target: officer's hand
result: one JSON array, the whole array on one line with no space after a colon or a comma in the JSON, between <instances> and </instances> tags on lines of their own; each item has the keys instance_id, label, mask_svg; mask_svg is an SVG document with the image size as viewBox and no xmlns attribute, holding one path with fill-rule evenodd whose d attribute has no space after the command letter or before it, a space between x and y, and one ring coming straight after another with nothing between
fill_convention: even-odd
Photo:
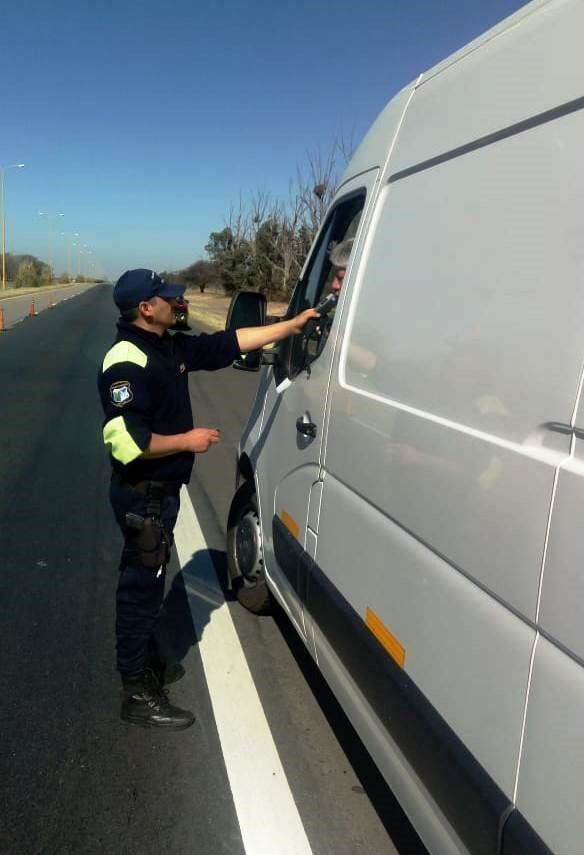
<instances>
[{"instance_id":1,"label":"officer's hand","mask_svg":"<svg viewBox=\"0 0 584 855\"><path fill-rule=\"evenodd\" d=\"M186 445L185 450L196 453L202 453L207 452L212 445L220 441L220 430L213 428L197 428L191 430L184 434L185 442Z\"/></svg>"},{"instance_id":2,"label":"officer's hand","mask_svg":"<svg viewBox=\"0 0 584 855\"><path fill-rule=\"evenodd\" d=\"M295 334L299 333L310 319L316 319L320 317L319 313L311 308L305 310L288 321L291 334Z\"/></svg>"}]
</instances>

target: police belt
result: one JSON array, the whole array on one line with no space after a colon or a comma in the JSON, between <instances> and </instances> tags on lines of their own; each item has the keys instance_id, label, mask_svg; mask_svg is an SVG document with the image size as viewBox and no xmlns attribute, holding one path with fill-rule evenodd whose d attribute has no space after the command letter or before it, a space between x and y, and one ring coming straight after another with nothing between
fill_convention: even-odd
<instances>
[{"instance_id":1,"label":"police belt","mask_svg":"<svg viewBox=\"0 0 584 855\"><path fill-rule=\"evenodd\" d=\"M157 493L163 495L175 496L178 495L182 486L182 482L175 481L144 480L136 482L131 482L123 478L118 472L114 470L111 478L112 482L120 484L125 486L139 494L145 496Z\"/></svg>"}]
</instances>

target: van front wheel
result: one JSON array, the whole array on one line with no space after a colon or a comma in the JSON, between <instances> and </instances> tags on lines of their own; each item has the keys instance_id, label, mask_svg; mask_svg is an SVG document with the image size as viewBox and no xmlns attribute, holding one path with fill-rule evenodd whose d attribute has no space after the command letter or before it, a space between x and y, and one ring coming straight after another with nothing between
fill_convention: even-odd
<instances>
[{"instance_id":1,"label":"van front wheel","mask_svg":"<svg viewBox=\"0 0 584 855\"><path fill-rule=\"evenodd\" d=\"M257 499L253 483L248 482L241 485L234 496L228 517L227 534L227 561L229 573L233 588L239 602L250 611L256 614L268 614L271 610L271 595L265 579L261 530L257 507Z\"/></svg>"}]
</instances>

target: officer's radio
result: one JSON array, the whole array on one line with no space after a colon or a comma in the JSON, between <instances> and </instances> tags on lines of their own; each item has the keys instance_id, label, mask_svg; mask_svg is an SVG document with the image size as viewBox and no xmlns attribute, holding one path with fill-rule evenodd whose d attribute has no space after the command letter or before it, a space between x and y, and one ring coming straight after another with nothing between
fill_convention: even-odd
<instances>
[{"instance_id":1,"label":"officer's radio","mask_svg":"<svg viewBox=\"0 0 584 855\"><path fill-rule=\"evenodd\" d=\"M188 331L192 329L188 323L188 301L182 300L179 307L175 308L175 323L168 329L175 331Z\"/></svg>"}]
</instances>

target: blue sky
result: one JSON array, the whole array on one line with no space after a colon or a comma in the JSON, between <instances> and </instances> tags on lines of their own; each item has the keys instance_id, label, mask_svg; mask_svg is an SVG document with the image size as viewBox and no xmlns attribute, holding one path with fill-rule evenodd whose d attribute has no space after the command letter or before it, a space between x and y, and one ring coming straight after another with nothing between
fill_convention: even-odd
<instances>
[{"instance_id":1,"label":"blue sky","mask_svg":"<svg viewBox=\"0 0 584 855\"><path fill-rule=\"evenodd\" d=\"M525 4L520 0L318 0L289 3L254 0L244 3L203 0L103 0L85 3L81 0L24 1L4 6L2 16L0 166L24 161L25 168L6 170L7 251L32 253L47 261L52 228L52 259L57 273L68 268L68 238L59 232L79 233L87 262L93 259L114 279L127 267L179 268L202 256L209 233L222 228L231 203L261 190L283 197L298 165L305 164L308 150L327 152L338 135L358 141L393 94L418 74ZM51 225L38 212L66 215Z\"/></svg>"}]
</instances>

